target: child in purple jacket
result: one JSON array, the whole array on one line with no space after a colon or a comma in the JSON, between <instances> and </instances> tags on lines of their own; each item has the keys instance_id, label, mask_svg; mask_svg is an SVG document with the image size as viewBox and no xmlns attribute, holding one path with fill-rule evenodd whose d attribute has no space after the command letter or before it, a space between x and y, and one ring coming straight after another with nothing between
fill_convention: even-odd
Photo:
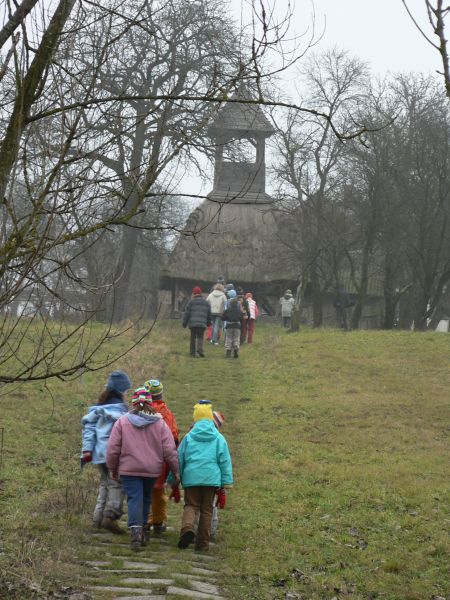
<instances>
[{"instance_id":1,"label":"child in purple jacket","mask_svg":"<svg viewBox=\"0 0 450 600\"><path fill-rule=\"evenodd\" d=\"M171 432L162 418L151 405L152 399L150 393L144 388L138 388L133 395L131 412L118 419L114 426L108 443L107 456L107 465L114 480L120 478L127 497L128 509L128 524L131 536L131 548L135 551L139 551L146 542L149 534L147 523L151 499L152 489L166 462L173 473L175 481L179 483L179 467L176 446Z\"/></svg>"}]
</instances>

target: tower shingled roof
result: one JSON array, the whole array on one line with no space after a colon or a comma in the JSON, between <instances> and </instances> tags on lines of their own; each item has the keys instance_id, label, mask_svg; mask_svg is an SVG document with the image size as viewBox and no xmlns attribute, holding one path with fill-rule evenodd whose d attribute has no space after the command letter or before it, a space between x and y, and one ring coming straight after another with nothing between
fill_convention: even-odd
<instances>
[{"instance_id":1,"label":"tower shingled roof","mask_svg":"<svg viewBox=\"0 0 450 600\"><path fill-rule=\"evenodd\" d=\"M276 131L267 118L258 104L250 104L238 102L238 100L252 99L249 95L239 92L230 98L231 102L227 102L218 112L213 122L209 128L209 132L214 135L219 131L257 132L269 137Z\"/></svg>"}]
</instances>

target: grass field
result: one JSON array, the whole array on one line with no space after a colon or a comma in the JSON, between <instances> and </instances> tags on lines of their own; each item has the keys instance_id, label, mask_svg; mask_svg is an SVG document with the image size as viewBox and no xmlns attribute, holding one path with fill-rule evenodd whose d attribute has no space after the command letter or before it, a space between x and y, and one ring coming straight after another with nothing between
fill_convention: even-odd
<instances>
[{"instance_id":1,"label":"grass field","mask_svg":"<svg viewBox=\"0 0 450 600\"><path fill-rule=\"evenodd\" d=\"M136 386L152 375L163 378L165 395L183 430L189 425L195 400L207 397L227 416L224 432L229 441L235 467L235 484L226 510L222 512L218 547L225 585L236 600L297 598L307 600L355 599L423 600L450 596L450 485L449 481L450 419L450 337L444 334L400 332L353 332L304 330L290 335L273 325L257 326L254 346L244 347L238 360L224 358L224 349L208 346L205 360L188 357L188 338L178 322L160 323L151 337L116 366L129 371ZM96 487L92 469L79 473L79 419L101 390L107 373L96 373L70 384L60 382L19 387L1 398L0 427L4 427L1 479L2 543L0 597L33 598L33 585L45 590L77 587L84 570L75 562L82 529L86 529ZM8 584L10 596L1 596Z\"/></svg>"}]
</instances>

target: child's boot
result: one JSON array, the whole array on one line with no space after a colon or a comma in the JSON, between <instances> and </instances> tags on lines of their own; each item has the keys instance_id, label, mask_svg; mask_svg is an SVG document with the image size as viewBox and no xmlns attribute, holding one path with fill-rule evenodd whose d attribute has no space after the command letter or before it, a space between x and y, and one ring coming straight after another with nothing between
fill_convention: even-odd
<instances>
[{"instance_id":1,"label":"child's boot","mask_svg":"<svg viewBox=\"0 0 450 600\"><path fill-rule=\"evenodd\" d=\"M227 348L226 353L226 358L231 358L231 348L229 351Z\"/></svg>"},{"instance_id":2,"label":"child's boot","mask_svg":"<svg viewBox=\"0 0 450 600\"><path fill-rule=\"evenodd\" d=\"M130 526L130 547L133 551L138 552L141 550L142 542L142 537L143 533L142 530L142 526Z\"/></svg>"},{"instance_id":3,"label":"child's boot","mask_svg":"<svg viewBox=\"0 0 450 600\"><path fill-rule=\"evenodd\" d=\"M100 526L105 529L115 534L124 534L125 532L118 524L117 520L110 517L104 517L101 522Z\"/></svg>"},{"instance_id":4,"label":"child's boot","mask_svg":"<svg viewBox=\"0 0 450 600\"><path fill-rule=\"evenodd\" d=\"M239 350L235 348L234 351L234 358L238 358L239 352Z\"/></svg>"}]
</instances>

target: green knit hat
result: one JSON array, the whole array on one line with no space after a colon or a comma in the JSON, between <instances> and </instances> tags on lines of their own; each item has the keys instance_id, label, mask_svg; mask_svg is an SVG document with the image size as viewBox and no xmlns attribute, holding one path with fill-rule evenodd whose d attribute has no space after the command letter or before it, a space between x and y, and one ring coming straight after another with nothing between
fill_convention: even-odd
<instances>
[{"instance_id":1,"label":"green knit hat","mask_svg":"<svg viewBox=\"0 0 450 600\"><path fill-rule=\"evenodd\" d=\"M157 379L151 379L147 381L146 381L144 385L146 389L150 392L152 398L157 397L162 395L163 391L163 384Z\"/></svg>"}]
</instances>

